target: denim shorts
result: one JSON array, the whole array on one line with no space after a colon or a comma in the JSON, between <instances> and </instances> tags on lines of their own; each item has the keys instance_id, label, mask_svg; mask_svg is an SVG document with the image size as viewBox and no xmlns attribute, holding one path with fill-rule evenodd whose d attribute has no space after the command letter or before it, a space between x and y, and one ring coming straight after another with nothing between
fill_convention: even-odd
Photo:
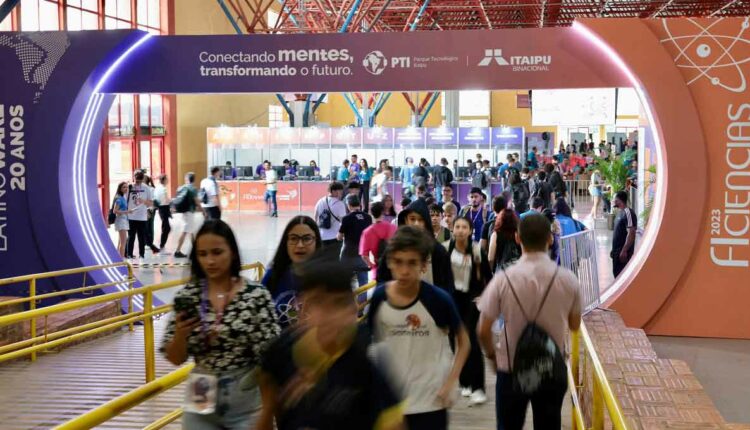
<instances>
[{"instance_id":1,"label":"denim shorts","mask_svg":"<svg viewBox=\"0 0 750 430\"><path fill-rule=\"evenodd\" d=\"M218 381L216 412L205 415L187 412L183 414L182 423L182 428L186 430L220 430L224 429L235 430L245 430L254 428L261 406L261 398L258 386L249 370L244 369L235 371L216 374Z\"/></svg>"}]
</instances>

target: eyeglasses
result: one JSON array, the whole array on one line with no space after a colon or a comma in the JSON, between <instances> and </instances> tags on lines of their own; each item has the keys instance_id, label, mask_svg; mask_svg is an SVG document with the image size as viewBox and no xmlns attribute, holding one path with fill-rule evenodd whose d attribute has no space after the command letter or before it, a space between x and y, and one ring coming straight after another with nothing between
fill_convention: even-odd
<instances>
[{"instance_id":1,"label":"eyeglasses","mask_svg":"<svg viewBox=\"0 0 750 430\"><path fill-rule=\"evenodd\" d=\"M288 238L288 243L293 246L297 245L301 242L305 246L309 246L315 242L315 235L306 235L302 236L294 235L289 235Z\"/></svg>"}]
</instances>

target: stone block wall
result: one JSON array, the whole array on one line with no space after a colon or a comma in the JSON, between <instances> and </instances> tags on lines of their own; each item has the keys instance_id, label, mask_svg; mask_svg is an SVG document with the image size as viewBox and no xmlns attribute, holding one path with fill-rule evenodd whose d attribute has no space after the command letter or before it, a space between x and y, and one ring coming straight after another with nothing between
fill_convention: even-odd
<instances>
[{"instance_id":1,"label":"stone block wall","mask_svg":"<svg viewBox=\"0 0 750 430\"><path fill-rule=\"evenodd\" d=\"M627 328L618 313L605 310L597 310L585 316L584 320L611 387L617 398L630 428L636 430L677 429L749 429L750 426L727 424L685 361L658 358L643 330ZM583 392L581 396L588 422L590 422L591 392ZM586 386L590 388L592 375L589 369L581 369L588 382ZM611 428L611 423L607 422L607 428Z\"/></svg>"}]
</instances>

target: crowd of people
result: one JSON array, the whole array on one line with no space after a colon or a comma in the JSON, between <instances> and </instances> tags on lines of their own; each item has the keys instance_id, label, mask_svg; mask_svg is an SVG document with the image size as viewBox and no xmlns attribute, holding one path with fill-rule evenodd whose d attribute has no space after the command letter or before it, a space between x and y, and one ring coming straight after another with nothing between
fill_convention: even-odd
<instances>
[{"instance_id":1,"label":"crowd of people","mask_svg":"<svg viewBox=\"0 0 750 430\"><path fill-rule=\"evenodd\" d=\"M383 159L375 170L353 155L340 181L332 181L311 215L296 215L287 224L261 283L250 282L242 277L238 242L229 226L221 220L219 180L223 172L217 167L197 186L192 172L171 199L166 176L159 176L156 187L144 171L135 172L133 184L119 183L109 219L119 233L118 249L124 257L133 258L137 239L141 259L147 248L162 253L171 229L170 217L180 215L184 224L174 256L182 259L185 239L191 239L191 281L177 293L160 351L176 366L192 359L196 365L187 382L183 420L185 429L391 429L436 430L449 428L449 411L461 395L472 408L487 403L485 363L496 372L495 407L498 429L523 429L528 405L532 405L535 428L560 428L562 403L567 389L565 334L579 327L582 305L577 276L560 265L560 239L587 228L573 217L564 183L566 158L548 160L533 148L524 167L513 154L497 172L508 185L495 197L488 192L490 180L474 182L464 206L454 198L453 175L446 158L428 172L425 160L399 174L408 191L397 208L385 185L393 176L393 168ZM616 192L613 204L621 210L614 231L612 255L615 275L620 273L634 253L636 216L628 206L628 193ZM269 215L276 216L275 187L278 177L268 161L263 171ZM158 214L163 221L159 247L154 245L153 218ZM355 289L375 280L377 287L355 296ZM483 175L484 160L476 162L476 172Z\"/></svg>"},{"instance_id":2,"label":"crowd of people","mask_svg":"<svg viewBox=\"0 0 750 430\"><path fill-rule=\"evenodd\" d=\"M567 331L579 328L582 304L578 281L574 274L558 264L559 237L584 226L572 218L565 197L546 178L554 178L555 166L550 162L541 171L540 193L529 192L524 206L512 188L493 198L490 207L481 187L474 187L464 208L453 200L452 189L444 182L440 202L419 183L414 198L405 198L398 213L387 193L364 210L360 187L333 181L311 216L299 215L289 221L262 281L257 284L241 278L238 243L227 223L211 218L197 231L191 253L192 281L178 293L161 350L172 363L181 364L192 358L197 365L188 379L183 428L190 429L336 429L341 428L448 429L450 409L461 395L471 407L487 403L485 359L497 373L495 404L498 429L522 429L530 403L536 428L560 428L562 403L567 389L565 362ZM623 224L622 253L632 255L628 222ZM378 287L356 297L353 290L373 279ZM200 200L194 190L186 195L199 208ZM522 173L510 167L511 185ZM627 204L627 194L616 198L617 205ZM375 175L390 171L386 164Z\"/></svg>"},{"instance_id":3,"label":"crowd of people","mask_svg":"<svg viewBox=\"0 0 750 430\"><path fill-rule=\"evenodd\" d=\"M157 186L144 169L134 172L132 183L122 182L118 184L109 210L108 223L113 226L118 235L117 251L124 258L136 261L136 252L135 243L138 242L137 257L144 260L147 248L155 255L169 255L165 248L172 229L170 221L175 214L182 218L184 228L180 235L174 257L187 259L187 255L181 252L185 239L194 236L200 226L200 218L196 218L196 212L202 213L204 220L221 219L220 188L218 182L222 176L221 168L213 167L210 175L200 182L199 187L195 186L195 174L191 172L186 173L184 184L178 188L174 198L170 197L168 175L160 175L157 179ZM159 246L155 246L154 220L158 213L161 221L161 232L159 240Z\"/></svg>"}]
</instances>

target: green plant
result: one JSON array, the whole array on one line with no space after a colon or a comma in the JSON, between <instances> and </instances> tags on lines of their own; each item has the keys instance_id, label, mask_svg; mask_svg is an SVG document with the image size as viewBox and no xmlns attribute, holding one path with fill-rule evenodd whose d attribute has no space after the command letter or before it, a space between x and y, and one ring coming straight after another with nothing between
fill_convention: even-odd
<instances>
[{"instance_id":1,"label":"green plant","mask_svg":"<svg viewBox=\"0 0 750 430\"><path fill-rule=\"evenodd\" d=\"M636 155L635 150L628 150L618 155L611 156L607 159L597 158L595 163L596 167L600 172L604 181L609 186L608 197L611 201L615 193L622 190L625 190L628 177L628 173L630 162Z\"/></svg>"},{"instance_id":2,"label":"green plant","mask_svg":"<svg viewBox=\"0 0 750 430\"><path fill-rule=\"evenodd\" d=\"M657 170L656 165L651 165L646 171L652 174L650 181L646 184L642 188L645 204L644 210L641 212L640 217L643 221L646 226L648 224L653 207L654 199L650 192L651 186L655 183L656 179Z\"/></svg>"}]
</instances>

